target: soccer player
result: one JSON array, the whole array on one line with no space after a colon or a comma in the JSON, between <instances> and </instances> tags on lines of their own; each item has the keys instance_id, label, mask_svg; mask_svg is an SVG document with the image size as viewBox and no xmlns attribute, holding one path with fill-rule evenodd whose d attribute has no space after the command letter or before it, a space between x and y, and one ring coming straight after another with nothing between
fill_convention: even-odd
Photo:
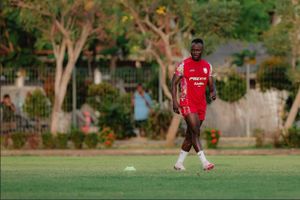
<instances>
[{"instance_id":1,"label":"soccer player","mask_svg":"<svg viewBox=\"0 0 300 200\"><path fill-rule=\"evenodd\" d=\"M193 147L200 159L204 170L210 170L214 168L214 164L209 162L206 158L199 138L201 125L205 118L206 110L206 86L209 85L210 97L212 100L216 100L216 92L214 82L212 75L212 67L210 63L201 58L204 46L204 43L202 39L194 39L191 43L191 56L183 61L177 66L174 74L172 80L173 111L178 114L182 114L187 124L186 135L177 161L174 167L175 170L185 170L183 163L191 148ZM177 87L180 82L180 90L179 103L177 99Z\"/></svg>"}]
</instances>

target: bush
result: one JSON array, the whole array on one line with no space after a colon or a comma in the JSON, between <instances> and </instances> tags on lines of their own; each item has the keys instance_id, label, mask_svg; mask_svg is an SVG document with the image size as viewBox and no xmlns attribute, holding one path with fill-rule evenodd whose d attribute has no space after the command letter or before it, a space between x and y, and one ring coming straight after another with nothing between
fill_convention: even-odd
<instances>
[{"instance_id":1,"label":"bush","mask_svg":"<svg viewBox=\"0 0 300 200\"><path fill-rule=\"evenodd\" d=\"M87 147L91 149L92 148L96 148L98 143L98 135L95 133L90 133L86 135L84 141L84 142L87 146Z\"/></svg>"},{"instance_id":2,"label":"bush","mask_svg":"<svg viewBox=\"0 0 300 200\"><path fill-rule=\"evenodd\" d=\"M113 130L109 127L104 127L99 133L99 141L104 144L105 147L111 147L113 144L116 138L116 136Z\"/></svg>"},{"instance_id":3,"label":"bush","mask_svg":"<svg viewBox=\"0 0 300 200\"><path fill-rule=\"evenodd\" d=\"M93 84L89 86L88 91L88 102L93 108L98 110L99 108L101 111L104 106L105 108L105 104L110 103L116 100L120 97L119 91L110 84L108 83L103 83L99 84Z\"/></svg>"},{"instance_id":4,"label":"bush","mask_svg":"<svg viewBox=\"0 0 300 200\"><path fill-rule=\"evenodd\" d=\"M53 136L50 132L46 132L48 133L42 133L41 135L42 137L42 141L44 148L49 149L51 149L55 148L55 140Z\"/></svg>"},{"instance_id":5,"label":"bush","mask_svg":"<svg viewBox=\"0 0 300 200\"><path fill-rule=\"evenodd\" d=\"M57 148L62 149L66 149L68 145L68 143L69 135L64 133L57 133L57 135L55 139L56 147Z\"/></svg>"},{"instance_id":6,"label":"bush","mask_svg":"<svg viewBox=\"0 0 300 200\"><path fill-rule=\"evenodd\" d=\"M263 62L260 66L258 71L257 72L257 80L262 91L266 91L268 89L274 88L280 90L290 90L292 85L292 83L289 78L289 68L290 68L289 64L282 59L283 58L275 57L271 57Z\"/></svg>"},{"instance_id":7,"label":"bush","mask_svg":"<svg viewBox=\"0 0 300 200\"><path fill-rule=\"evenodd\" d=\"M262 147L264 145L264 141L265 137L264 132L262 129L255 129L254 131L254 135L256 139L256 147Z\"/></svg>"},{"instance_id":8,"label":"bush","mask_svg":"<svg viewBox=\"0 0 300 200\"><path fill-rule=\"evenodd\" d=\"M216 83L216 85L218 96L221 99L228 102L233 102L237 101L243 97L246 93L246 80L235 72L234 72L225 77L221 80L217 80Z\"/></svg>"},{"instance_id":9,"label":"bush","mask_svg":"<svg viewBox=\"0 0 300 200\"><path fill-rule=\"evenodd\" d=\"M81 149L82 147L83 142L85 137L84 133L80 130L76 129L72 129L74 130L71 130L70 138L73 143L75 148L77 149Z\"/></svg>"},{"instance_id":10,"label":"bush","mask_svg":"<svg viewBox=\"0 0 300 200\"><path fill-rule=\"evenodd\" d=\"M158 105L154 107L154 112L151 113L147 122L146 130L148 137L152 138L153 139L163 139L165 138L165 134L167 131L171 122L172 117L172 113L170 110L166 109L161 109L160 110L159 105Z\"/></svg>"},{"instance_id":11,"label":"bush","mask_svg":"<svg viewBox=\"0 0 300 200\"><path fill-rule=\"evenodd\" d=\"M273 146L276 148L281 148L285 146L285 141L282 140L282 134L281 136L280 131L276 132L275 132L273 136Z\"/></svg>"},{"instance_id":12,"label":"bush","mask_svg":"<svg viewBox=\"0 0 300 200\"><path fill-rule=\"evenodd\" d=\"M27 142L30 148L33 149L37 149L39 145L40 141L40 137L39 134L35 133L30 133L32 134L29 134L27 138Z\"/></svg>"},{"instance_id":13,"label":"bush","mask_svg":"<svg viewBox=\"0 0 300 200\"><path fill-rule=\"evenodd\" d=\"M88 95L89 95L88 102L92 107L100 112L99 123L99 127L104 127L109 126L117 134L117 138L121 139L130 137L134 135L133 130L133 123L131 117L131 99L129 94L121 95L117 89L107 83L103 83L98 85L90 85Z\"/></svg>"},{"instance_id":14,"label":"bush","mask_svg":"<svg viewBox=\"0 0 300 200\"><path fill-rule=\"evenodd\" d=\"M210 148L217 148L217 147L220 137L221 134L219 130L217 129L206 128L204 131L205 138L207 143L207 147Z\"/></svg>"},{"instance_id":15,"label":"bush","mask_svg":"<svg viewBox=\"0 0 300 200\"><path fill-rule=\"evenodd\" d=\"M269 55L272 55L285 57L289 56L292 49L291 47L292 41L290 41L290 37L289 36L290 32L289 31L291 27L284 23L279 23L278 25L274 26L263 34L263 41L264 45L266 48Z\"/></svg>"},{"instance_id":16,"label":"bush","mask_svg":"<svg viewBox=\"0 0 300 200\"><path fill-rule=\"evenodd\" d=\"M4 134L6 135L1 135L1 144L4 148L8 148L9 146L10 134Z\"/></svg>"},{"instance_id":17,"label":"bush","mask_svg":"<svg viewBox=\"0 0 300 200\"><path fill-rule=\"evenodd\" d=\"M49 117L51 110L50 106L50 102L41 90L37 89L33 91L32 94L30 93L27 94L23 108L30 118L35 118L33 119L37 120L37 128L39 131L41 127L40 126L39 122L41 118Z\"/></svg>"},{"instance_id":18,"label":"bush","mask_svg":"<svg viewBox=\"0 0 300 200\"><path fill-rule=\"evenodd\" d=\"M300 128L298 128L295 126L293 127L288 130L288 134L287 138L288 142L288 145L291 147L299 148L300 146Z\"/></svg>"},{"instance_id":19,"label":"bush","mask_svg":"<svg viewBox=\"0 0 300 200\"><path fill-rule=\"evenodd\" d=\"M13 142L13 146L15 149L19 149L23 147L25 145L26 141L26 137L25 133L20 133L16 132L16 133L11 134L11 138Z\"/></svg>"}]
</instances>

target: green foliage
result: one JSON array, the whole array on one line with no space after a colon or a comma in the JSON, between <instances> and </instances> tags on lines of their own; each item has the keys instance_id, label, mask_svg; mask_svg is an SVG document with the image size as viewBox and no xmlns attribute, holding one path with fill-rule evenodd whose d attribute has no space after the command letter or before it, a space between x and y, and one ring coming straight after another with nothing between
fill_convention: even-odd
<instances>
[{"instance_id":1,"label":"green foliage","mask_svg":"<svg viewBox=\"0 0 300 200\"><path fill-rule=\"evenodd\" d=\"M225 101L229 102L233 102L237 101L243 97L246 93L246 83L245 79L236 73L234 72L225 77L221 80L217 80L216 83L216 85L218 97L219 98Z\"/></svg>"},{"instance_id":2,"label":"green foliage","mask_svg":"<svg viewBox=\"0 0 300 200\"><path fill-rule=\"evenodd\" d=\"M206 140L207 146L209 148L217 148L217 144L218 145L221 133L218 129L208 128L207 127L204 131L204 136Z\"/></svg>"},{"instance_id":3,"label":"green foliage","mask_svg":"<svg viewBox=\"0 0 300 200\"><path fill-rule=\"evenodd\" d=\"M45 132L47 133L42 133L41 135L42 139L42 143L44 147L44 148L48 149L52 149L55 148L55 140L53 136L50 132Z\"/></svg>"},{"instance_id":4,"label":"green foliage","mask_svg":"<svg viewBox=\"0 0 300 200\"><path fill-rule=\"evenodd\" d=\"M264 34L264 39L263 41L268 53L271 55L278 56L286 56L290 55L291 49L291 43L290 39L289 34L290 27L285 24L278 24Z\"/></svg>"},{"instance_id":5,"label":"green foliage","mask_svg":"<svg viewBox=\"0 0 300 200\"><path fill-rule=\"evenodd\" d=\"M37 89L33 91L31 95L30 92L26 97L25 102L23 106L24 111L28 114L29 117L34 118L42 118L49 117L51 111L49 103L49 101L42 91L38 89Z\"/></svg>"},{"instance_id":6,"label":"green foliage","mask_svg":"<svg viewBox=\"0 0 300 200\"><path fill-rule=\"evenodd\" d=\"M151 138L152 139L164 139L167 131L171 122L172 116L172 112L168 109L160 109L159 105L158 104L154 106L154 110L150 115L147 121L146 130L147 136Z\"/></svg>"},{"instance_id":7,"label":"green foliage","mask_svg":"<svg viewBox=\"0 0 300 200\"><path fill-rule=\"evenodd\" d=\"M85 137L84 133L80 130L76 129L72 129L70 134L70 138L73 143L75 148L77 149L81 149L82 147L83 142Z\"/></svg>"},{"instance_id":8,"label":"green foliage","mask_svg":"<svg viewBox=\"0 0 300 200\"><path fill-rule=\"evenodd\" d=\"M280 20L277 21L275 26L272 26L269 31L266 32L264 36L264 43L267 48L269 54L276 56L289 57L294 57L295 59L300 57L299 51L297 49L300 43L298 37L300 22L298 19L300 14L299 12L300 8L299 2L295 1L274 1L276 6L275 12L277 16L280 16Z\"/></svg>"},{"instance_id":9,"label":"green foliage","mask_svg":"<svg viewBox=\"0 0 300 200\"><path fill-rule=\"evenodd\" d=\"M199 36L204 39L205 43L205 53L208 54L213 53L214 47L225 39L233 38L233 32L235 28L239 25L238 21L241 9L240 3L237 1L210 1L207 3L196 3L192 4L192 14L193 28L195 36Z\"/></svg>"},{"instance_id":10,"label":"green foliage","mask_svg":"<svg viewBox=\"0 0 300 200\"><path fill-rule=\"evenodd\" d=\"M275 10L275 2L272 0L263 0L265 1L257 0L246 1L244 0L239 0L240 4L240 8L241 8L239 17L238 15L237 18L237 22L238 26L235 26L233 32L235 38L250 41L254 41L261 40L261 35L264 31L268 30L271 24L270 23L270 17L269 13Z\"/></svg>"},{"instance_id":11,"label":"green foliage","mask_svg":"<svg viewBox=\"0 0 300 200\"><path fill-rule=\"evenodd\" d=\"M256 52L257 51L251 51L247 49L244 49L244 50L238 53L235 53L231 56L233 56L233 59L232 64L234 64L239 67L245 66L243 65L246 63L247 63L252 60L255 60Z\"/></svg>"},{"instance_id":12,"label":"green foliage","mask_svg":"<svg viewBox=\"0 0 300 200\"><path fill-rule=\"evenodd\" d=\"M275 88L279 90L290 90L292 85L288 75L288 71L290 67L288 63L285 62L282 58L276 57L271 57L263 62L259 67L259 69L257 72L257 80L262 91L264 91L268 89Z\"/></svg>"},{"instance_id":13,"label":"green foliage","mask_svg":"<svg viewBox=\"0 0 300 200\"><path fill-rule=\"evenodd\" d=\"M148 81L144 81L145 83L145 89L148 89L149 93L152 98L153 99L158 100L159 98L159 90L158 92L159 84L159 74L160 66L159 66L155 64L151 66L151 79ZM143 81L138 81L141 82Z\"/></svg>"},{"instance_id":14,"label":"green foliage","mask_svg":"<svg viewBox=\"0 0 300 200\"><path fill-rule=\"evenodd\" d=\"M16 149L20 149L25 145L26 141L27 138L25 133L17 132L12 134L11 133L11 138L13 142L13 147Z\"/></svg>"},{"instance_id":15,"label":"green foliage","mask_svg":"<svg viewBox=\"0 0 300 200\"><path fill-rule=\"evenodd\" d=\"M102 83L97 85L95 84L90 85L88 89L88 102L94 109L98 110L102 110L105 105L114 101L117 100L120 95L118 90L108 83Z\"/></svg>"},{"instance_id":16,"label":"green foliage","mask_svg":"<svg viewBox=\"0 0 300 200\"><path fill-rule=\"evenodd\" d=\"M95 133L90 133L86 135L84 141L84 142L88 148L93 149L91 148L96 148L98 143L98 135Z\"/></svg>"},{"instance_id":17,"label":"green foliage","mask_svg":"<svg viewBox=\"0 0 300 200\"><path fill-rule=\"evenodd\" d=\"M61 149L66 149L68 145L68 143L69 135L64 133L57 133L55 140L56 146L56 148Z\"/></svg>"},{"instance_id":18,"label":"green foliage","mask_svg":"<svg viewBox=\"0 0 300 200\"><path fill-rule=\"evenodd\" d=\"M256 129L254 130L254 134L256 141L255 139L256 143L255 142L256 146L257 147L262 147L264 145L265 135L264 130L260 129Z\"/></svg>"},{"instance_id":19,"label":"green foliage","mask_svg":"<svg viewBox=\"0 0 300 200\"><path fill-rule=\"evenodd\" d=\"M109 127L105 127L101 129L99 133L99 141L106 147L112 147L113 144L116 138L116 136L113 130Z\"/></svg>"},{"instance_id":20,"label":"green foliage","mask_svg":"<svg viewBox=\"0 0 300 200\"><path fill-rule=\"evenodd\" d=\"M3 145L4 148L8 148L9 146L10 134L2 134L0 135L1 141L1 148Z\"/></svg>"},{"instance_id":21,"label":"green foliage","mask_svg":"<svg viewBox=\"0 0 300 200\"><path fill-rule=\"evenodd\" d=\"M295 126L294 126L288 130L288 137L287 135L288 144L290 147L294 147L299 148L300 146L300 128Z\"/></svg>"},{"instance_id":22,"label":"green foliage","mask_svg":"<svg viewBox=\"0 0 300 200\"><path fill-rule=\"evenodd\" d=\"M122 139L133 135L133 127L131 117L131 99L129 94L120 95L119 91L111 85L107 83L102 83L98 85L90 85L88 92L88 102L92 107L100 112L99 125L101 127L111 127L116 134L118 139Z\"/></svg>"},{"instance_id":23,"label":"green foliage","mask_svg":"<svg viewBox=\"0 0 300 200\"><path fill-rule=\"evenodd\" d=\"M18 10L10 9L8 5L7 7L8 1L3 1L6 6L2 11L0 27L2 31L0 33L1 45L5 46L7 50L5 55L0 55L0 66L7 67L17 68L21 67L38 66L42 65L42 63L38 58L38 57L34 52L34 45L38 36L35 31L29 31L25 29L20 22L20 13Z\"/></svg>"}]
</instances>

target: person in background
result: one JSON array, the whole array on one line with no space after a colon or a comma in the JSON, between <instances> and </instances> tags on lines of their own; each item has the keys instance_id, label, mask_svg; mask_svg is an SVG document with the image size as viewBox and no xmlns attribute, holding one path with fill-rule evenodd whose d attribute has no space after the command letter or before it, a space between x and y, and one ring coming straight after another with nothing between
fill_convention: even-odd
<instances>
[{"instance_id":1,"label":"person in background","mask_svg":"<svg viewBox=\"0 0 300 200\"><path fill-rule=\"evenodd\" d=\"M7 94L6 93L3 97L3 101L2 99L0 106L1 110L1 133L5 134L10 133L16 129L16 123L15 116L16 108L12 101L11 100L10 96Z\"/></svg>"},{"instance_id":2,"label":"person in background","mask_svg":"<svg viewBox=\"0 0 300 200\"><path fill-rule=\"evenodd\" d=\"M134 114L135 128L139 129L138 130L137 136L139 137L141 136L145 136L145 126L146 126L149 115L152 111L152 100L150 96L144 89L141 83L140 82L137 86L136 90L132 98L132 106L134 110Z\"/></svg>"}]
</instances>

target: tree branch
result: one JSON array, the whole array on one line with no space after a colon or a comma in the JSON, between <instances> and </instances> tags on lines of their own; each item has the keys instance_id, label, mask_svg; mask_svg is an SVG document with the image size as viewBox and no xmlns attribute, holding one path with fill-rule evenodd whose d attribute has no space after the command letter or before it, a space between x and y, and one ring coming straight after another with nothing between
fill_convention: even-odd
<instances>
[{"instance_id":1,"label":"tree branch","mask_svg":"<svg viewBox=\"0 0 300 200\"><path fill-rule=\"evenodd\" d=\"M52 14L44 10L41 10L43 9L39 6L37 5L27 4L23 2L25 1L13 0L15 1L11 1L11 5L14 6L21 8L37 11L38 12L45 16L53 16Z\"/></svg>"},{"instance_id":2,"label":"tree branch","mask_svg":"<svg viewBox=\"0 0 300 200\"><path fill-rule=\"evenodd\" d=\"M150 23L149 17L147 14L144 21L148 27L162 38L162 40L167 40L168 38L168 36L161 30L157 27L151 22Z\"/></svg>"},{"instance_id":3,"label":"tree branch","mask_svg":"<svg viewBox=\"0 0 300 200\"><path fill-rule=\"evenodd\" d=\"M149 50L155 58L159 65L160 65L161 69L161 85L165 95L171 100L172 100L172 96L168 87L166 83L166 66L163 61L160 57L159 54L152 49L149 49Z\"/></svg>"},{"instance_id":4,"label":"tree branch","mask_svg":"<svg viewBox=\"0 0 300 200\"><path fill-rule=\"evenodd\" d=\"M127 8L128 8L136 22L141 32L144 34L146 33L146 31L145 27L144 27L142 22L140 18L138 13L131 7L127 1L121 1L122 4Z\"/></svg>"}]
</instances>

